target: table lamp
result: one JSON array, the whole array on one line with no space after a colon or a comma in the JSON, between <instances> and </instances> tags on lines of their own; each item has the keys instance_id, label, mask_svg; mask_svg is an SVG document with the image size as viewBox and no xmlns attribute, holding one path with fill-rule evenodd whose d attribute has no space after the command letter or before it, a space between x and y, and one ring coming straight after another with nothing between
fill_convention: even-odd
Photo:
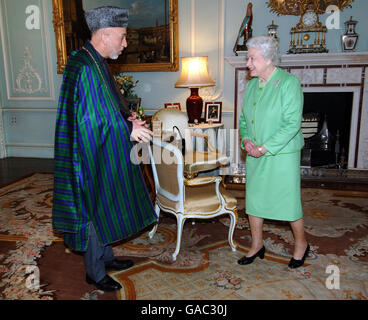
<instances>
[{"instance_id":1,"label":"table lamp","mask_svg":"<svg viewBox=\"0 0 368 320\"><path fill-rule=\"evenodd\" d=\"M203 102L202 98L198 94L199 88L202 87L214 86L216 84L213 80L209 75L207 70L207 66L208 56L202 57L181 57L182 65L182 70L178 81L176 82L175 87L181 88L185 87L191 89L191 94L188 98L186 102L186 108L189 120L188 123L199 123L201 118L203 106Z\"/></svg>"}]
</instances>

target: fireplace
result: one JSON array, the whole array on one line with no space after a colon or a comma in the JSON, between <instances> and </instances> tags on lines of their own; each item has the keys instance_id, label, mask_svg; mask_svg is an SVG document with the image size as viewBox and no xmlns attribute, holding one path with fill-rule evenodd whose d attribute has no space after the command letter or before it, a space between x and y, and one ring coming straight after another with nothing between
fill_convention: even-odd
<instances>
[{"instance_id":1,"label":"fireplace","mask_svg":"<svg viewBox=\"0 0 368 320\"><path fill-rule=\"evenodd\" d=\"M308 129L305 134L306 149L311 149L312 140L311 136L320 133L327 117L327 128L330 134L330 139L327 150L330 150L330 155L325 154L326 159L310 161L308 166L328 166L332 167L342 162L347 169L368 169L368 76L368 53L325 53L317 54L282 55L280 67L295 75L300 79L305 97L305 105L304 112L305 117L314 120L313 115L306 115L316 113L318 125L315 131ZM244 56L224 58L235 70L234 128L238 128L238 120L247 83L247 75ZM244 156L240 153L235 155L238 159L232 159L234 163L244 163ZM339 144L336 144L337 134L338 133ZM316 124L310 123L311 129ZM339 154L336 156L336 147Z\"/></svg>"},{"instance_id":2,"label":"fireplace","mask_svg":"<svg viewBox=\"0 0 368 320\"><path fill-rule=\"evenodd\" d=\"M304 102L303 111L302 130L305 140L305 145L302 151L301 166L310 167L322 166L326 168L341 168L346 169L348 160L351 128L351 120L353 101L353 92L304 92Z\"/></svg>"}]
</instances>

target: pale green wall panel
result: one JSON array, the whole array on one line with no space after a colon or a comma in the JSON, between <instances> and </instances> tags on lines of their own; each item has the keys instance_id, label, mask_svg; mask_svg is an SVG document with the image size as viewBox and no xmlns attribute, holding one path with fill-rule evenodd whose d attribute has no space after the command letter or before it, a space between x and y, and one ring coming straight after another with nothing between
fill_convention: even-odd
<instances>
[{"instance_id":1,"label":"pale green wall panel","mask_svg":"<svg viewBox=\"0 0 368 320\"><path fill-rule=\"evenodd\" d=\"M29 110L25 109L6 109L3 114L3 118L7 153L7 156L14 155L14 149L17 153L17 156L32 157L31 154L35 154L42 158L44 157L49 158L53 158L53 150L55 126L56 109L33 109ZM20 152L26 152L22 155ZM39 150L36 153L35 150Z\"/></svg>"},{"instance_id":2,"label":"pale green wall panel","mask_svg":"<svg viewBox=\"0 0 368 320\"><path fill-rule=\"evenodd\" d=\"M42 146L29 145L28 147L12 145L7 146L7 157L18 157L35 158L39 158L52 159L54 156L54 151L52 146L48 147Z\"/></svg>"},{"instance_id":3,"label":"pale green wall panel","mask_svg":"<svg viewBox=\"0 0 368 320\"><path fill-rule=\"evenodd\" d=\"M51 47L47 36L48 32L47 13L44 0L38 0L31 3L26 0L20 0L16 1L1 1L1 7L2 37L5 78L7 91L6 96L7 100L11 101L34 100L54 100L54 92L52 84L52 80Z\"/></svg>"},{"instance_id":4,"label":"pale green wall panel","mask_svg":"<svg viewBox=\"0 0 368 320\"><path fill-rule=\"evenodd\" d=\"M4 120L7 142L12 143L30 143L53 144L55 127L56 109L43 109L35 110L16 109L12 110L7 110L4 114ZM22 128L22 130L14 130L13 127ZM26 136L23 134L26 132L31 133Z\"/></svg>"}]
</instances>

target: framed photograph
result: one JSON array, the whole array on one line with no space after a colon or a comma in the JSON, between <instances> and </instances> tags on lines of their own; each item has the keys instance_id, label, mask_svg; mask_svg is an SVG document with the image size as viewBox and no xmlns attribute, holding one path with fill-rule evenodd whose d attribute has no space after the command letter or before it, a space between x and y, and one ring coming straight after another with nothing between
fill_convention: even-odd
<instances>
[{"instance_id":1,"label":"framed photograph","mask_svg":"<svg viewBox=\"0 0 368 320\"><path fill-rule=\"evenodd\" d=\"M210 123L208 122L217 123L221 123L222 117L222 102L205 102L205 123Z\"/></svg>"},{"instance_id":2,"label":"framed photograph","mask_svg":"<svg viewBox=\"0 0 368 320\"><path fill-rule=\"evenodd\" d=\"M117 60L108 60L109 64L114 74L127 71L132 72L163 71L170 71L174 72L179 70L178 10L178 0L142 0L138 1L132 0L120 0L118 6L128 8L130 12L129 17L129 24L127 30L127 38L128 46L119 57ZM53 22L56 41L57 63L57 72L62 74L67 61L68 57L72 51L81 48L90 37L90 32L84 17L84 12L92 9L98 6L109 5L115 1L104 0L100 1L92 0L53 0Z\"/></svg>"},{"instance_id":3,"label":"framed photograph","mask_svg":"<svg viewBox=\"0 0 368 320\"><path fill-rule=\"evenodd\" d=\"M126 100L128 104L129 110L131 110L137 112L139 107L141 106L141 98L126 98Z\"/></svg>"},{"instance_id":4,"label":"framed photograph","mask_svg":"<svg viewBox=\"0 0 368 320\"><path fill-rule=\"evenodd\" d=\"M172 108L179 109L181 112L181 107L180 103L166 103L164 104L165 108Z\"/></svg>"}]
</instances>

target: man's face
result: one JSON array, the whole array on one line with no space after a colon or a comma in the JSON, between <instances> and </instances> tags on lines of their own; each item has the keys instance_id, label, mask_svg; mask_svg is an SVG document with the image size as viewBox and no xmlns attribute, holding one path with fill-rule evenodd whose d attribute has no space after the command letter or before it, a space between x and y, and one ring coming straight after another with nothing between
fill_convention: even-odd
<instances>
[{"instance_id":1,"label":"man's face","mask_svg":"<svg viewBox=\"0 0 368 320\"><path fill-rule=\"evenodd\" d=\"M127 46L126 35L127 37L127 32L126 28L107 28L106 31L106 44L109 58L112 59L116 60L122 52Z\"/></svg>"}]
</instances>

